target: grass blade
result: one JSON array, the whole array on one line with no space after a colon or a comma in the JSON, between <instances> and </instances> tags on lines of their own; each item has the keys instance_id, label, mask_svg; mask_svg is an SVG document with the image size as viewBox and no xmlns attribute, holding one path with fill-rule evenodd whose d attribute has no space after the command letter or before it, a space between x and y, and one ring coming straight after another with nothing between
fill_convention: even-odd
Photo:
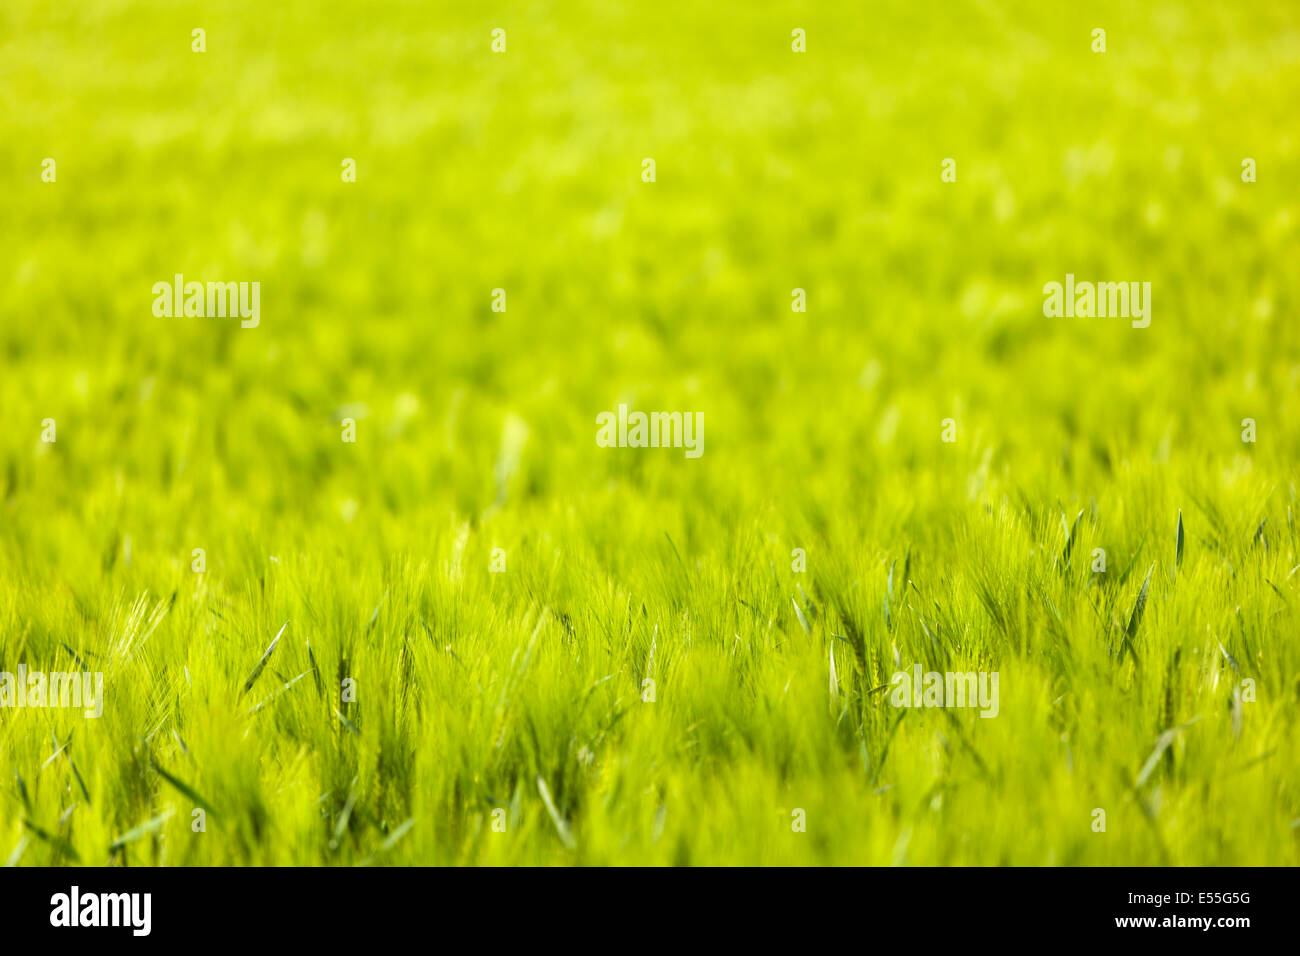
<instances>
[{"instance_id":1,"label":"grass blade","mask_svg":"<svg viewBox=\"0 0 1300 956\"><path fill-rule=\"evenodd\" d=\"M1184 549L1184 527L1181 509L1179 509L1176 537L1175 571L1181 566Z\"/></svg>"},{"instance_id":2,"label":"grass blade","mask_svg":"<svg viewBox=\"0 0 1300 956\"><path fill-rule=\"evenodd\" d=\"M555 826L562 842L566 848L573 849L577 846L568 825L560 815L553 801L548 788L542 777L538 775L537 782L539 791L545 807Z\"/></svg>"},{"instance_id":3,"label":"grass blade","mask_svg":"<svg viewBox=\"0 0 1300 956\"><path fill-rule=\"evenodd\" d=\"M116 839L110 846L110 850L118 850L130 843L140 839L158 831L174 813L174 810L170 809L130 830Z\"/></svg>"},{"instance_id":4,"label":"grass blade","mask_svg":"<svg viewBox=\"0 0 1300 956\"><path fill-rule=\"evenodd\" d=\"M240 697L248 692L260 676L289 623L287 620L262 656L243 686Z\"/></svg>"},{"instance_id":5,"label":"grass blade","mask_svg":"<svg viewBox=\"0 0 1300 956\"><path fill-rule=\"evenodd\" d=\"M1126 652L1133 652L1136 661L1138 657L1133 642L1147 602L1150 582L1154 568L1154 562L1151 563L1130 615L1129 621L1125 631L1119 659L1122 661Z\"/></svg>"}]
</instances>

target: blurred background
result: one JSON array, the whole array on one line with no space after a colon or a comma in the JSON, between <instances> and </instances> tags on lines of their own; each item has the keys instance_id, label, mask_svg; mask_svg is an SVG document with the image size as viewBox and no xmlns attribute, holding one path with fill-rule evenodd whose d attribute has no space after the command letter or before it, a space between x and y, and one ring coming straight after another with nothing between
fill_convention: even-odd
<instances>
[{"instance_id":1,"label":"blurred background","mask_svg":"<svg viewBox=\"0 0 1300 956\"><path fill-rule=\"evenodd\" d=\"M1239 420L1253 412L1279 461L1297 451L1295 281L1297 242L1297 17L1293 4L1102 4L1076 12L1039 4L507 4L490 10L424 3L85 3L70 7L11 0L0 14L0 158L4 174L0 350L8 494L41 492L74 512L122 479L150 493L135 539L166 533L169 520L332 513L340 495L382 509L482 511L496 501L504 417L517 415L535 452L520 458L511 490L535 498L598 487L610 473L668 468L675 490L731 500L755 481L798 489L841 480L850 499L923 466L942 417L960 420L962 453L995 468L1019 455L1085 470L1120 453L1240 452ZM705 412L708 457L688 470L671 456L610 456L594 448L594 415L618 403ZM1153 282L1153 325L1043 318L1041 286L1069 272L1087 278ZM151 285L177 273L199 281L261 281L262 325L153 317ZM31 455L39 421L52 416L68 439L58 468ZM332 453L349 408L366 437L349 459ZM1241 183L1241 159L1258 160L1258 183ZM41 183L42 158L57 159L57 184ZM789 310L794 287L807 290L807 314ZM956 159L957 183L940 183L940 163ZM1093 28L1107 29L1107 52L1091 52ZM358 182L341 182L342 159L355 158ZM190 51L193 28L206 29L206 54ZM491 30L506 30L507 52L491 53ZM507 312L491 312L492 289L507 290ZM656 159L657 182L640 181L644 157ZM807 53L791 52L793 28L806 30Z\"/></svg>"}]
</instances>

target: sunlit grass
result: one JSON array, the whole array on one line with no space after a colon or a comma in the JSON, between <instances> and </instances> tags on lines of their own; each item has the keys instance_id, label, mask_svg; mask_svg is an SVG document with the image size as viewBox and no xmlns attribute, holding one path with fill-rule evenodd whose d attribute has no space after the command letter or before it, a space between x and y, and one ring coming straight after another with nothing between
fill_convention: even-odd
<instances>
[{"instance_id":1,"label":"sunlit grass","mask_svg":"<svg viewBox=\"0 0 1300 956\"><path fill-rule=\"evenodd\" d=\"M501 10L401 2L225 3L203 14L175 4L10 0L0 7L0 670L102 670L105 713L0 708L0 858L21 864L1294 864L1300 861L1297 455L1300 451L1300 335L1297 331L1300 21L1291 4L1112 4L1076 15L1013 3L509 5ZM999 672L1000 714L892 707L881 685L918 662L928 669ZM1065 276L1152 283L1152 322L1044 318L1042 289ZM596 416L618 406L704 413L704 453L597 447ZM152 316L152 285L179 272L200 281L260 281L262 322ZM1108 29L1107 53L1090 52L1092 28ZM807 30L808 53L790 52L792 28ZM192 28L207 29L207 53L190 52ZM489 51L496 26L508 30L507 53Z\"/></svg>"}]
</instances>

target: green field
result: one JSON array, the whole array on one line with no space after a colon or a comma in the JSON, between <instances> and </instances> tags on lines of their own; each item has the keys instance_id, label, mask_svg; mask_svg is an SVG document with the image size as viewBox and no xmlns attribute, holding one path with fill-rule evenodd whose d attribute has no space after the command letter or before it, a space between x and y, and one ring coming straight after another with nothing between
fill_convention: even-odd
<instances>
[{"instance_id":1,"label":"green field","mask_svg":"<svg viewBox=\"0 0 1300 956\"><path fill-rule=\"evenodd\" d=\"M1189 865L1300 864L1300 543L1296 467L1300 457L1300 9L1293 2L1100 3L1085 11L1027 2L653 3L171 2L5 0L0 6L0 671L103 673L102 717L68 707L0 707L0 859L16 865L549 864ZM701 414L704 453L598 445L597 415L619 407ZM1082 280L1151 283L1149 328L1124 319L1044 316L1045 283ZM922 671L998 673L999 710L893 706L891 674ZM260 320L155 315L155 282L259 282Z\"/></svg>"}]
</instances>

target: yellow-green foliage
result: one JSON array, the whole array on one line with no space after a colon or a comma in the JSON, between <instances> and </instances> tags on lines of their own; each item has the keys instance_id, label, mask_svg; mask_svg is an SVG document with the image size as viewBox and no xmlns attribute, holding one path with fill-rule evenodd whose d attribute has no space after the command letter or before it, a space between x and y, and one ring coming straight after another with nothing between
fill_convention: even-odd
<instances>
[{"instance_id":1,"label":"yellow-green foliage","mask_svg":"<svg viewBox=\"0 0 1300 956\"><path fill-rule=\"evenodd\" d=\"M1297 455L1300 450L1300 135L1300 10L1291 2L1046 3L897 0L888 4L581 0L573 3L5 1L0 4L0 670L102 670L107 700L98 720L68 709L0 709L0 858L23 864L741 864L1300 864ZM891 707L889 675L914 665L1000 674L1000 713ZM597 446L596 416L618 406L703 413L704 454ZM1043 315L1044 283L1085 280L1151 282L1151 324ZM153 283L188 280L261 283L261 322L153 315Z\"/></svg>"}]
</instances>

